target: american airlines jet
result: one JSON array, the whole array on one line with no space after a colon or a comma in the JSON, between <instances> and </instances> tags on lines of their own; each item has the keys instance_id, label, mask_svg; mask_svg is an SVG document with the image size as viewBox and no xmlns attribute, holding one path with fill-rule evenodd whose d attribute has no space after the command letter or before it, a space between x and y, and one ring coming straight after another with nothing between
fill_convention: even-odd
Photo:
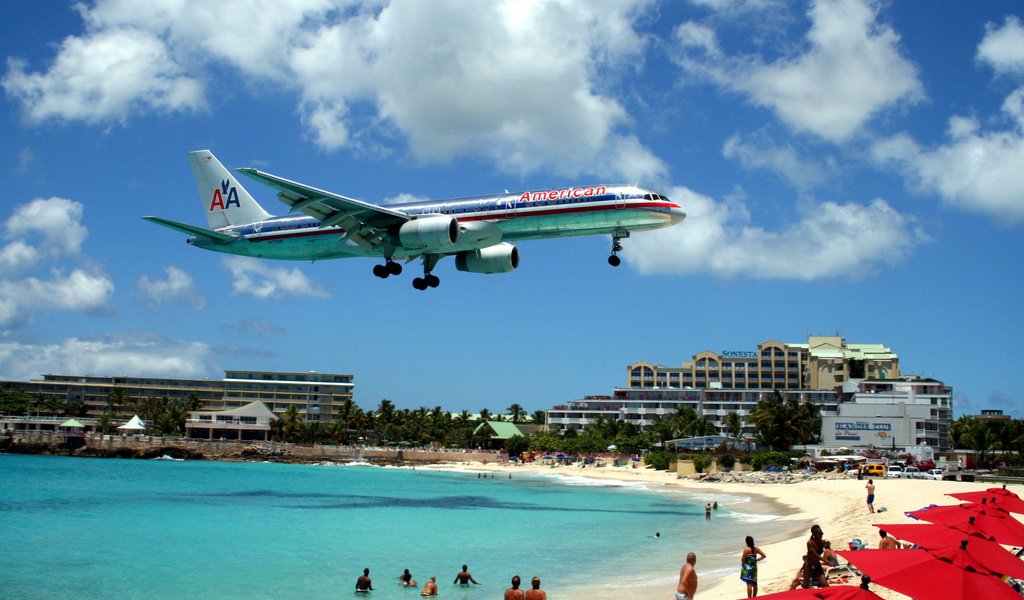
<instances>
[{"instance_id":1,"label":"american airlines jet","mask_svg":"<svg viewBox=\"0 0 1024 600\"><path fill-rule=\"evenodd\" d=\"M188 154L209 229L152 216L143 219L192 235L187 243L203 249L260 258L307 261L358 256L383 258L385 263L374 265L373 274L382 278L402 273L402 261L422 260L424 276L413 279L413 287L420 290L438 286L440 279L431 272L443 256L454 256L457 270L485 274L510 272L518 267L520 253L513 242L534 239L601 234L612 236L611 266L618 266L622 240L633 232L667 227L681 222L686 215L678 204L650 190L630 185L596 185L415 203L376 205L311 187L247 167L236 171L278 191L277 197L292 208L287 215L273 216L265 211L208 149Z\"/></svg>"}]
</instances>

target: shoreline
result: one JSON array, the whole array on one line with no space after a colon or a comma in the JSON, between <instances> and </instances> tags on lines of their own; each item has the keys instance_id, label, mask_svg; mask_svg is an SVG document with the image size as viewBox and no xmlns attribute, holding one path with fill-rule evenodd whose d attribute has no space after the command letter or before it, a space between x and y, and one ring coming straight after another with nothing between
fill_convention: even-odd
<instances>
[{"instance_id":1,"label":"shoreline","mask_svg":"<svg viewBox=\"0 0 1024 600\"><path fill-rule=\"evenodd\" d=\"M959 504L958 500L944 494L987 489L995 484L946 481L895 479L875 479L876 495L875 513L869 512L866 505L866 479L859 481L855 478L816 478L794 483L705 483L648 468L587 468L455 462L447 462L416 467L420 469L451 470L539 476L566 475L611 481L642 482L699 493L749 496L752 502L736 510L755 514L782 515L774 522L790 525L784 534L761 540L754 525L751 534L768 559L759 564L759 595L786 591L801 562L810 524L819 523L834 549L846 549L849 539L856 537L876 549L879 536L875 523L920 523L903 514L933 504ZM701 577L697 595L702 600L731 600L746 597L746 587L739 579L739 557L744 540L737 540L735 574ZM629 596L638 600L654 600L669 597L674 593L676 572L664 574L671 577L672 585L659 583L629 588ZM872 584L871 589L887 600L906 600L906 596ZM1024 497L1024 485L1007 485L1010 490ZM574 591L565 598L585 598ZM698 555L697 571L701 574L701 561ZM849 584L860 584L850 579Z\"/></svg>"}]
</instances>

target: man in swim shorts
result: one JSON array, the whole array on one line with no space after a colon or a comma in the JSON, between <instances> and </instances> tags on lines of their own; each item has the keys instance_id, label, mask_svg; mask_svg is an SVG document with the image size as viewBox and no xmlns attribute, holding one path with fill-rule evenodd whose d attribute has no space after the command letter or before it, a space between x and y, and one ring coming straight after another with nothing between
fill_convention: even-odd
<instances>
[{"instance_id":1,"label":"man in swim shorts","mask_svg":"<svg viewBox=\"0 0 1024 600\"><path fill-rule=\"evenodd\" d=\"M686 562L681 569L677 590L675 596L676 600L693 600L698 584L698 577L695 569L696 559L696 554L692 552L687 555Z\"/></svg>"},{"instance_id":2,"label":"man in swim shorts","mask_svg":"<svg viewBox=\"0 0 1024 600\"><path fill-rule=\"evenodd\" d=\"M462 571L458 574L453 582L463 586L468 586L471 581L474 584L480 584L472 576L467 569L467 565L463 564L462 567Z\"/></svg>"},{"instance_id":3,"label":"man in swim shorts","mask_svg":"<svg viewBox=\"0 0 1024 600\"><path fill-rule=\"evenodd\" d=\"M866 485L867 495L867 503L870 513L875 513L873 503L875 496L875 487L873 483L873 480L869 479Z\"/></svg>"},{"instance_id":4,"label":"man in swim shorts","mask_svg":"<svg viewBox=\"0 0 1024 600\"><path fill-rule=\"evenodd\" d=\"M364 593L373 590L372 583L369 574L369 568L364 568L363 575L358 578L354 588L356 592Z\"/></svg>"}]
</instances>

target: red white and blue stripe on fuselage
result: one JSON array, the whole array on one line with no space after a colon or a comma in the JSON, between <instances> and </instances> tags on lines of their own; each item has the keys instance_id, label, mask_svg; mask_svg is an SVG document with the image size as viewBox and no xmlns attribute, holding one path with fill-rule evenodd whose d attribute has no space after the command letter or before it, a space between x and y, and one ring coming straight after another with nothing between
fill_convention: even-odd
<instances>
[{"instance_id":1,"label":"red white and blue stripe on fuselage","mask_svg":"<svg viewBox=\"0 0 1024 600\"><path fill-rule=\"evenodd\" d=\"M660 228L680 221L685 216L678 204L655 192L636 186L615 185L566 188L506 195L470 197L449 200L386 205L387 209L401 212L414 219L439 215L449 216L466 225L477 222L491 223L500 230L500 241L512 242L521 240L646 230ZM308 243L312 238L332 239L333 252L348 255L381 255L385 252L366 251L354 244L344 244L344 251L336 245L338 236L345 231L337 227L323 227L315 217L299 214L288 214L253 223L222 228L218 232L236 234L257 245L268 242L282 250L280 244L301 240ZM273 258L277 252L249 247L249 253L237 247L220 249ZM281 258L290 258L291 252L284 251Z\"/></svg>"}]
</instances>

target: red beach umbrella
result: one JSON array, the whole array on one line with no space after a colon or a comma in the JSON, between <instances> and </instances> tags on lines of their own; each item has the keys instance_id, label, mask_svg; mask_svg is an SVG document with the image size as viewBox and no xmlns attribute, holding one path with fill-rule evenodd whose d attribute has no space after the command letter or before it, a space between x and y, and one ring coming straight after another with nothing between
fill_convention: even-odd
<instances>
[{"instance_id":1,"label":"red beach umbrella","mask_svg":"<svg viewBox=\"0 0 1024 600\"><path fill-rule=\"evenodd\" d=\"M764 595L758 597L774 600L882 600L882 597L871 591L857 586L846 585L835 585L825 588L800 589Z\"/></svg>"},{"instance_id":2,"label":"red beach umbrella","mask_svg":"<svg viewBox=\"0 0 1024 600\"><path fill-rule=\"evenodd\" d=\"M943 525L969 533L978 532L1002 544L1024 546L1024 525L1006 514L990 509L972 508L968 505L954 505L950 506L937 506L906 513L909 517Z\"/></svg>"},{"instance_id":3,"label":"red beach umbrella","mask_svg":"<svg viewBox=\"0 0 1024 600\"><path fill-rule=\"evenodd\" d=\"M858 551L838 551L839 555L848 560L877 584L920 600L971 600L975 599L996 600L1020 600L1020 596L1008 585L998 577L969 571L934 557L923 550L862 550Z\"/></svg>"},{"instance_id":4,"label":"red beach umbrella","mask_svg":"<svg viewBox=\"0 0 1024 600\"><path fill-rule=\"evenodd\" d=\"M987 491L969 492L964 492L947 495L966 502L979 503L987 504L988 507L996 507L1002 510L1020 514L1024 514L1024 500L1022 500L1015 495L1004 495L986 490ZM997 490L1002 488L992 488Z\"/></svg>"},{"instance_id":5,"label":"red beach umbrella","mask_svg":"<svg viewBox=\"0 0 1024 600\"><path fill-rule=\"evenodd\" d=\"M875 526L886 531L895 538L912 542L921 546L932 555L958 566L959 554L964 553L980 563L984 568L991 572L1024 580L1024 563L997 543L978 536L965 534L941 525L929 524L910 524L888 525L875 524ZM967 548L960 548L965 541Z\"/></svg>"}]
</instances>

